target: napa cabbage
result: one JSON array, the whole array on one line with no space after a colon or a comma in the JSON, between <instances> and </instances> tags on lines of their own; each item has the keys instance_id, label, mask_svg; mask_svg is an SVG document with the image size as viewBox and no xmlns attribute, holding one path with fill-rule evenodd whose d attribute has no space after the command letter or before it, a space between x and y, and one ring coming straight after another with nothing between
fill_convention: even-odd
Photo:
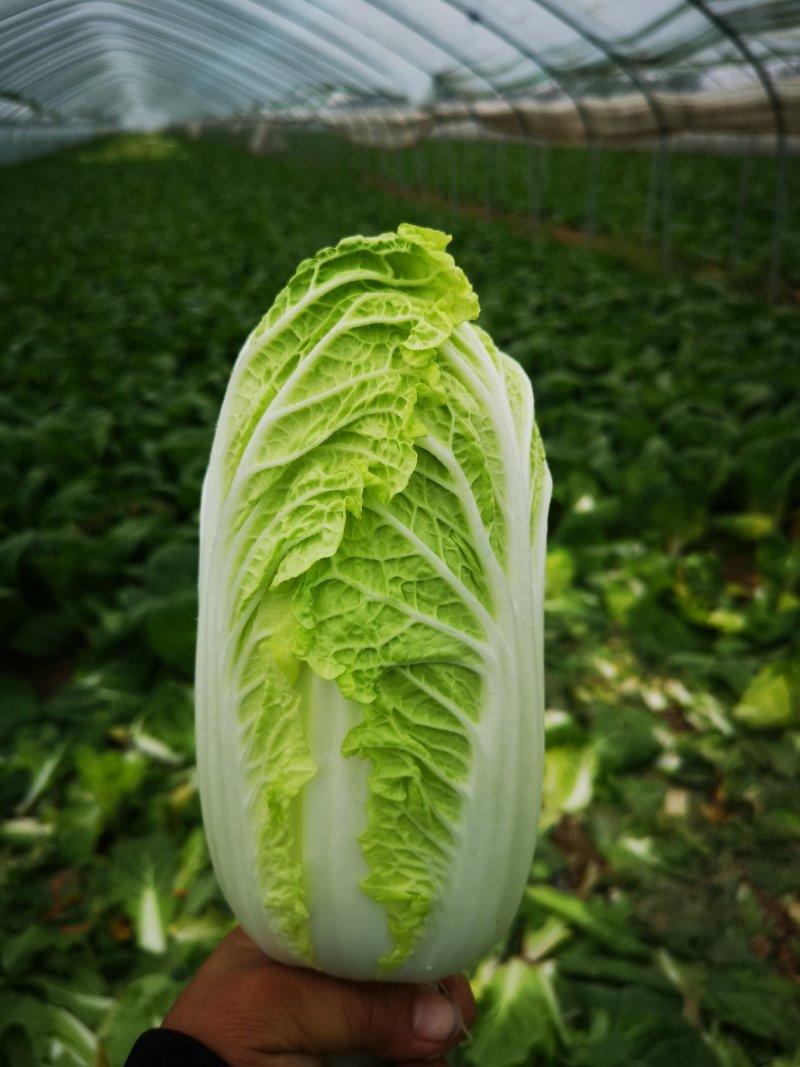
<instances>
[{"instance_id":1,"label":"napa cabbage","mask_svg":"<svg viewBox=\"0 0 800 1067\"><path fill-rule=\"evenodd\" d=\"M196 679L198 775L208 842L221 889L244 928L271 957L351 978L432 979L460 969L495 942L510 922L524 889L535 842L543 761L542 601L545 530L550 485L528 377L474 322L480 308L467 278L446 251L447 235L405 224L396 233L348 238L303 263L246 342L235 364L219 418L202 496L199 630Z\"/></svg>"}]
</instances>

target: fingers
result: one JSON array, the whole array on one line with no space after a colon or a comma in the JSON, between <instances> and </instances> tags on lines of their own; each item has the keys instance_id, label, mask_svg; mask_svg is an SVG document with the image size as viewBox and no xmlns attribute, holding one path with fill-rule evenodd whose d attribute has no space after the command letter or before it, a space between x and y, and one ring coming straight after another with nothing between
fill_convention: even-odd
<instances>
[{"instance_id":1,"label":"fingers","mask_svg":"<svg viewBox=\"0 0 800 1067\"><path fill-rule=\"evenodd\" d=\"M282 975L276 970L272 997L280 1000L287 1025L281 1037L282 1049L311 1055L362 1050L387 1059L404 1061L433 1060L458 1043L474 1019L475 1007L469 985L462 976L449 980L443 992L431 987L406 984L349 982L291 968L280 968Z\"/></svg>"},{"instance_id":2,"label":"fingers","mask_svg":"<svg viewBox=\"0 0 800 1067\"><path fill-rule=\"evenodd\" d=\"M291 1062L291 1055L316 1057L362 1050L380 1058L407 1063L425 1061L432 1067L442 1062L443 1054L459 1042L475 1019L475 1005L467 980L459 974L434 985L346 981L309 970L285 966L267 958L244 933L237 929L217 948L165 1019L165 1026L195 1035L235 1067L260 1067L271 1062Z\"/></svg>"}]
</instances>

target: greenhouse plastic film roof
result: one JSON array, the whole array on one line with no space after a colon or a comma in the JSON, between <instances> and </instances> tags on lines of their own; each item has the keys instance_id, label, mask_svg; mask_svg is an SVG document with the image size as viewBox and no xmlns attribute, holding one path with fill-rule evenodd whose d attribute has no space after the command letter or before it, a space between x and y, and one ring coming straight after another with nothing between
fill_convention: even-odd
<instances>
[{"instance_id":1,"label":"greenhouse plastic film roof","mask_svg":"<svg viewBox=\"0 0 800 1067\"><path fill-rule=\"evenodd\" d=\"M111 129L148 129L186 124L244 121L332 129L358 142L400 148L432 134L479 132L573 144L632 144L681 133L767 135L783 140L800 133L800 4L795 0L646 0L257 0L9 0L0 13L0 124L53 139L84 136Z\"/></svg>"}]
</instances>

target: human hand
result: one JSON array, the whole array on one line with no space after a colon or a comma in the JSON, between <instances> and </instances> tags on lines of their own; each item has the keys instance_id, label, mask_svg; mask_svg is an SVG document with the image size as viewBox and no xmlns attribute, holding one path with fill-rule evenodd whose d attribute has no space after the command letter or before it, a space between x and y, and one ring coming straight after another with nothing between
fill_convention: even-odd
<instances>
[{"instance_id":1,"label":"human hand","mask_svg":"<svg viewBox=\"0 0 800 1067\"><path fill-rule=\"evenodd\" d=\"M464 1026L472 1026L476 1009L467 979L462 975L443 980L448 996L429 987L409 984L347 981L309 970L282 965L268 958L239 927L220 944L190 982L161 1024L198 1039L233 1067L319 1067L330 1054L365 1051L404 1067L423 1061L430 1067L444 1067L444 1053L461 1041Z\"/></svg>"}]
</instances>

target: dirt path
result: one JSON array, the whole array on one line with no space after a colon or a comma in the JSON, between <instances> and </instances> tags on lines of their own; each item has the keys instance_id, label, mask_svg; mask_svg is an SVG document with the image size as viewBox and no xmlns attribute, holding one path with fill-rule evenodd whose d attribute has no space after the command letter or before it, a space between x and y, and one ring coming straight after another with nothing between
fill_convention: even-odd
<instances>
[{"instance_id":1,"label":"dirt path","mask_svg":"<svg viewBox=\"0 0 800 1067\"><path fill-rule=\"evenodd\" d=\"M454 205L448 198L432 192L422 192L387 180L368 178L367 182L372 187L400 199L449 209L468 216L510 224L520 232L529 234L531 238L546 236L572 247L586 247L604 254L617 261L657 273L662 270L660 254L657 250L619 239L587 234L586 231L545 222L536 222L527 215L497 210L474 202L460 202ZM727 282L732 287L767 300L766 282L757 286L732 277L724 267L712 261L676 259L671 269L677 273L700 279L717 279ZM784 285L777 303L800 304L800 289Z\"/></svg>"}]
</instances>

